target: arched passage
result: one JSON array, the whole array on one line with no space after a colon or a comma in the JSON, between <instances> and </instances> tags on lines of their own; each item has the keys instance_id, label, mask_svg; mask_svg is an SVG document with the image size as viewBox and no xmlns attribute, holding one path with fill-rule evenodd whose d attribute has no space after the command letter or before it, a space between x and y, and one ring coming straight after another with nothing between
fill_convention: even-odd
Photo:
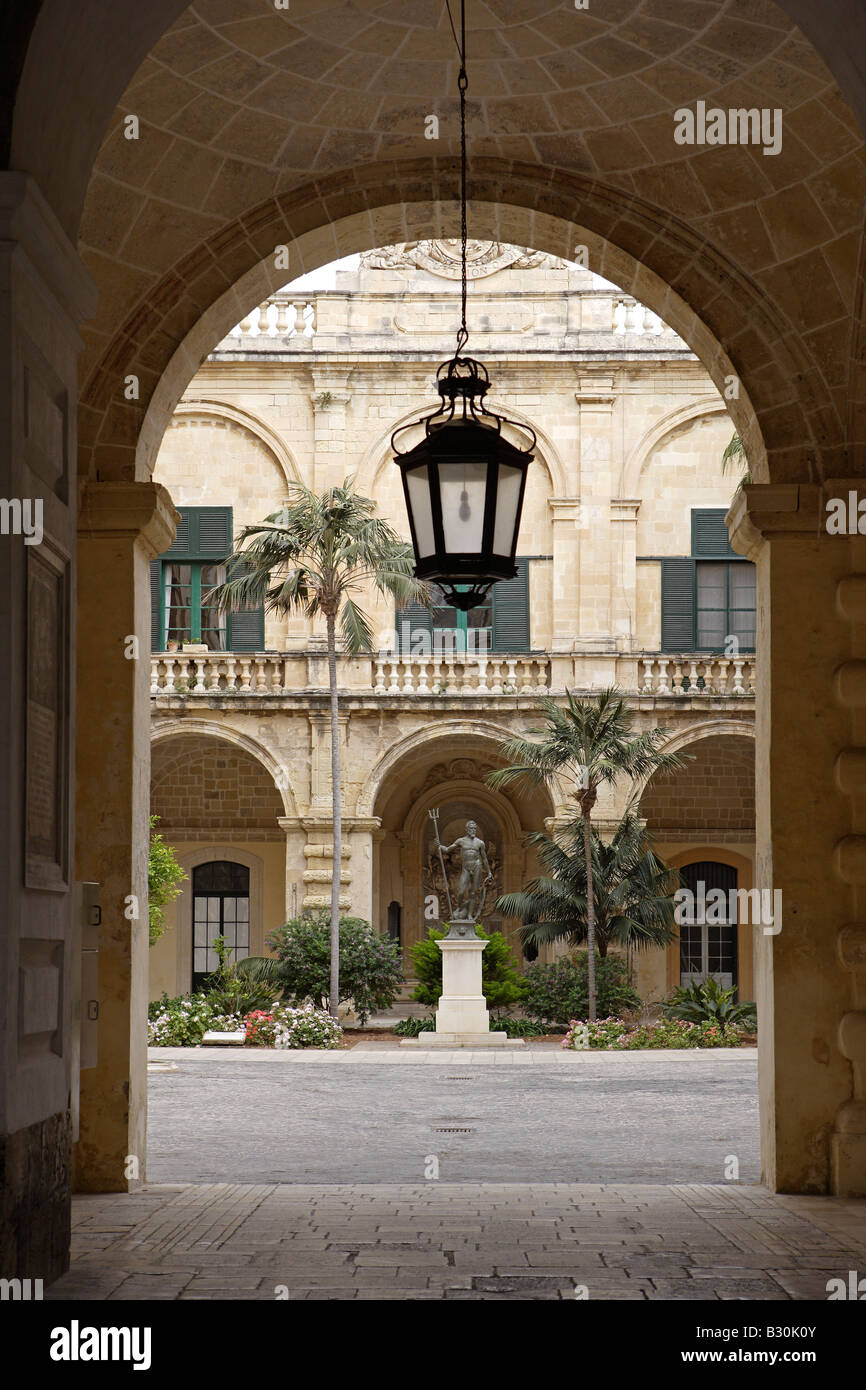
<instances>
[{"instance_id":1,"label":"arched passage","mask_svg":"<svg viewBox=\"0 0 866 1390\"><path fill-rule=\"evenodd\" d=\"M864 557L859 536L833 546L821 532L824 500L814 482L866 470L862 335L863 119L866 85L858 64L865 14L856 0L784 0L753 15L736 0L689 11L666 27L637 0L591 20L547 0L530 0L518 14L492 0L481 41L492 63L480 83L472 194L502 216L479 219L479 231L568 254L577 235L597 268L657 310L698 351L718 386L733 373L742 387L731 413L746 442L759 487L734 508L739 545L760 561L758 789L765 875L777 874L798 909L766 954L776 973L778 1009L761 1064L765 1069L765 1173L777 1187L863 1192L866 1145L859 996L864 933L858 914L864 880L856 668ZM124 897L145 894L146 674L117 653L146 620L145 563L169 538L172 511L145 480L178 384L189 379L225 315L214 315L196 344L195 324L249 274L233 323L258 295L257 267L284 241L319 264L341 252L347 218L368 220L350 246L453 231L455 104L441 99L452 51L439 14L366 11L323 37L321 0L298 0L281 20L267 0L251 0L242 20L220 0L46 2L14 16L3 137L11 158L4 212L9 239L25 250L6 259L17 292L6 294L37 390L15 411L10 496L40 496L47 474L50 533L60 549L57 615L67 594L79 593L78 863L71 873L71 838L49 867L62 875L57 898L20 881L21 843L10 839L11 920L54 939L72 939L72 877L103 878L106 928L102 963L117 1009L103 1020L118 1072L83 1090L95 1113L111 1094L114 1108L99 1135L85 1133L81 1154L94 1184L122 1185L122 1155L141 1149L143 1047L130 1039L141 945L122 919ZM786 112L785 139L779 156L673 145L672 109L723 100L732 64L743 84ZM74 256L78 240L100 304L87 330L80 432L85 491L78 571L75 575L75 333L90 294ZM3 661L18 683L8 711L8 780L22 804L28 777L20 735L27 684L20 622L11 624ZM53 1069L36 1113L25 1076L16 1121L40 1150L44 1123L65 1123L69 1078ZM72 816L73 706L66 690L57 823ZM433 159L421 133L431 98L442 104L443 144ZM56 619L58 669L72 670L73 625ZM128 113L139 115L144 140L120 144ZM23 606L26 576L20 554L9 592ZM123 395L126 375L138 378L138 401ZM29 438L20 422L40 420ZM8 382L20 405L20 377Z\"/></svg>"},{"instance_id":2,"label":"arched passage","mask_svg":"<svg viewBox=\"0 0 866 1390\"><path fill-rule=\"evenodd\" d=\"M157 828L174 850L188 876L176 901L166 907L166 932L149 953L150 997L157 998L163 990L172 995L189 990L206 967L194 952L208 947L213 934L222 934L223 897L204 894L204 904L196 902L196 869L203 872L208 865L235 865L241 870L243 911L233 904L232 919L244 924L224 933L240 940L243 954L266 954L265 934L281 923L285 916L286 840L283 822L293 814L294 799L286 777L272 754L253 739L213 720L167 720L153 729L150 812L158 817ZM196 914L206 922L208 902L212 908L210 926L196 925Z\"/></svg>"},{"instance_id":3,"label":"arched passage","mask_svg":"<svg viewBox=\"0 0 866 1390\"><path fill-rule=\"evenodd\" d=\"M379 918L385 914L389 903L400 903L405 949L423 937L429 925L448 919L445 883L454 891L457 880L458 858L446 861L444 877L429 812L438 809L440 842L446 846L464 834L467 820L474 820L485 843L494 880L486 895L482 913L488 926L510 932L515 924L502 918L495 908L499 894L521 888L533 870L534 860L522 841L529 830L541 829L554 808L544 789L518 794L492 790L486 783L486 774L502 764L501 741L493 728L469 721L443 720L400 741L373 770L362 795L370 801L381 826L374 869L374 897Z\"/></svg>"}]
</instances>

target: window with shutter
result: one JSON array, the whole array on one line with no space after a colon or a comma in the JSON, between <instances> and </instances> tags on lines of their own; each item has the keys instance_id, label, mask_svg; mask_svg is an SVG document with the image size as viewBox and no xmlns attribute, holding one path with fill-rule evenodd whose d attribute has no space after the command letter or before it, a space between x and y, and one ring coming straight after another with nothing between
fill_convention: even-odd
<instances>
[{"instance_id":1,"label":"window with shutter","mask_svg":"<svg viewBox=\"0 0 866 1390\"><path fill-rule=\"evenodd\" d=\"M731 638L736 638L741 650L755 650L755 567L731 549L725 520L726 509L692 509L691 518L692 555L688 557L671 557L662 559L662 650L668 652L704 651L721 652L728 648Z\"/></svg>"},{"instance_id":2,"label":"window with shutter","mask_svg":"<svg viewBox=\"0 0 866 1390\"><path fill-rule=\"evenodd\" d=\"M493 589L493 650L500 652L525 653L530 650L529 587L529 560L518 558L516 562L519 571L514 579L498 582Z\"/></svg>"},{"instance_id":3,"label":"window with shutter","mask_svg":"<svg viewBox=\"0 0 866 1390\"><path fill-rule=\"evenodd\" d=\"M677 558L662 558L662 623L661 642L662 650L680 652L692 650L695 641L694 562L691 558Z\"/></svg>"},{"instance_id":4,"label":"window with shutter","mask_svg":"<svg viewBox=\"0 0 866 1390\"><path fill-rule=\"evenodd\" d=\"M396 630L396 650L403 655L416 655L423 656L430 655L432 651L432 613L421 604L410 603L397 608L395 616Z\"/></svg>"},{"instance_id":5,"label":"window with shutter","mask_svg":"<svg viewBox=\"0 0 866 1390\"><path fill-rule=\"evenodd\" d=\"M725 520L727 508L691 509L691 552L693 557L731 557L740 559L732 549Z\"/></svg>"},{"instance_id":6,"label":"window with shutter","mask_svg":"<svg viewBox=\"0 0 866 1390\"><path fill-rule=\"evenodd\" d=\"M261 651L264 646L264 611L262 607L226 614L212 600L212 592L226 577L226 559L231 555L233 540L233 511L231 507L182 507L175 540L169 550L151 564L151 643L154 650L180 649L185 643L202 643L211 650Z\"/></svg>"}]
</instances>

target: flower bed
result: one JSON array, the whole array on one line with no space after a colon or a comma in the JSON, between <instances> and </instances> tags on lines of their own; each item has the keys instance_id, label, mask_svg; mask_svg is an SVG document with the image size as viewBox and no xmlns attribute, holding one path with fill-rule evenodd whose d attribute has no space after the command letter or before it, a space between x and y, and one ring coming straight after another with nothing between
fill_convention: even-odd
<instances>
[{"instance_id":1,"label":"flower bed","mask_svg":"<svg viewBox=\"0 0 866 1390\"><path fill-rule=\"evenodd\" d=\"M680 1020L664 1019L653 1025L630 1025L620 1019L609 1017L592 1023L572 1019L561 1046L570 1050L634 1050L735 1047L742 1045L742 1030L734 1025L714 1023L693 1023Z\"/></svg>"},{"instance_id":2,"label":"flower bed","mask_svg":"<svg viewBox=\"0 0 866 1390\"><path fill-rule=\"evenodd\" d=\"M343 1035L341 1026L326 1012L309 1004L301 1006L276 1005L268 1011L255 1011L247 1016L244 1021L247 1045L283 1048L315 1047L334 1048L340 1045Z\"/></svg>"},{"instance_id":3,"label":"flower bed","mask_svg":"<svg viewBox=\"0 0 866 1390\"><path fill-rule=\"evenodd\" d=\"M309 1004L300 1006L274 1005L267 1011L257 1010L245 1015L220 1013L203 993L169 999L166 995L149 1006L148 1041L149 1046L201 1046L206 1032L245 1032L246 1045L285 1048L315 1047L332 1048L339 1046L342 1040L342 1029L327 1013Z\"/></svg>"}]
</instances>

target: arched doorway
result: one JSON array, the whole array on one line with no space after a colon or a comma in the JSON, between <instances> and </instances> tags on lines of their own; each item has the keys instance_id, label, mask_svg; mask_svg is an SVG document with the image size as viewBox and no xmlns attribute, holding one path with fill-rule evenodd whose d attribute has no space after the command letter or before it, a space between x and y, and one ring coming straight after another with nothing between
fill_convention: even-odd
<instances>
[{"instance_id":1,"label":"arched doorway","mask_svg":"<svg viewBox=\"0 0 866 1390\"><path fill-rule=\"evenodd\" d=\"M680 868L682 885L692 894L692 902L681 914L679 937L679 983L683 986L702 983L711 977L724 989L736 988L738 981L737 917L736 907L737 871L733 866L712 860L687 864ZM724 903L720 910L714 910L711 922L703 906L708 893L720 893L724 895Z\"/></svg>"}]
</instances>

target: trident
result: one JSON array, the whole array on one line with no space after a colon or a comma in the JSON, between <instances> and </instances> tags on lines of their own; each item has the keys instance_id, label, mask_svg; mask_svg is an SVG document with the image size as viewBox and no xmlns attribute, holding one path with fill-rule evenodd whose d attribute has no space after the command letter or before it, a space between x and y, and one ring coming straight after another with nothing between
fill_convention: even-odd
<instances>
[{"instance_id":1,"label":"trident","mask_svg":"<svg viewBox=\"0 0 866 1390\"><path fill-rule=\"evenodd\" d=\"M449 918L453 915L453 912L443 852L439 837L438 828L439 809L430 809L428 814L434 825L434 831L436 839L436 843L443 875Z\"/></svg>"}]
</instances>

